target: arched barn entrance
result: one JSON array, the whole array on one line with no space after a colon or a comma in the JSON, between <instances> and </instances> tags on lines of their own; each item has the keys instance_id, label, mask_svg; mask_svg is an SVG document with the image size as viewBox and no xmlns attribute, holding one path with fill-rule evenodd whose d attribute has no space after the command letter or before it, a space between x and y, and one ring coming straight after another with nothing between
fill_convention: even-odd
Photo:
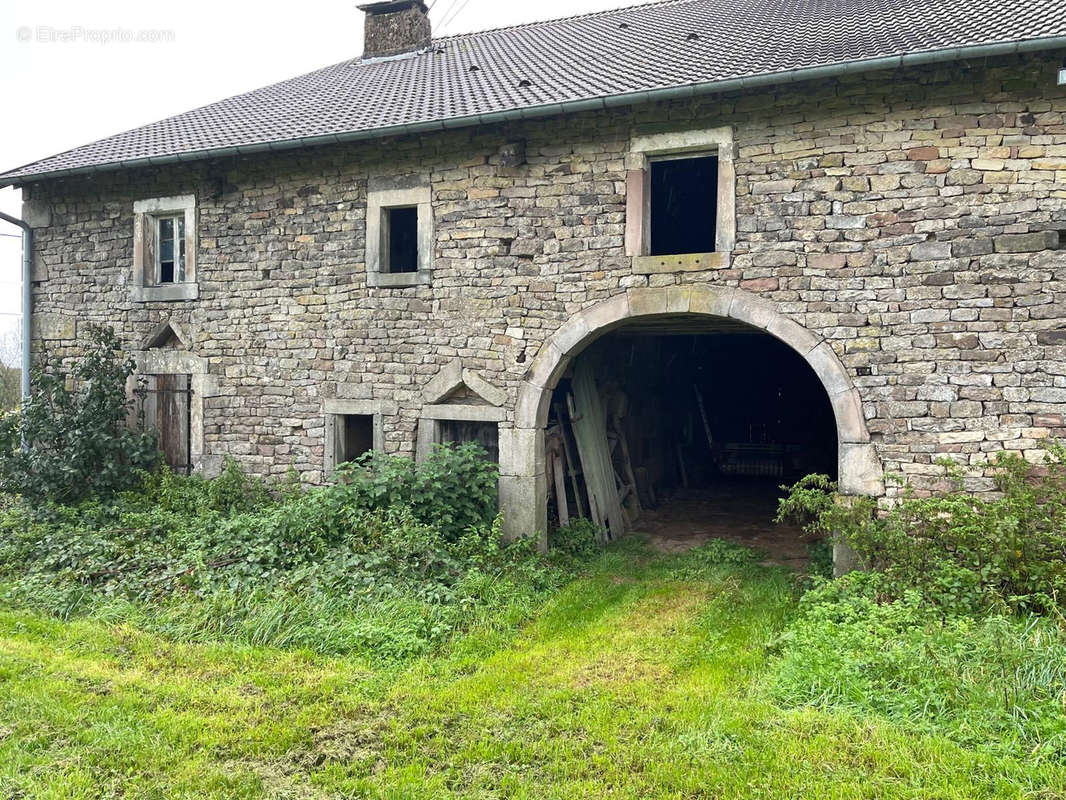
<instances>
[{"instance_id":1,"label":"arched barn entrance","mask_svg":"<svg viewBox=\"0 0 1066 800\"><path fill-rule=\"evenodd\" d=\"M774 305L743 290L673 287L661 289L634 289L588 308L567 321L541 348L520 391L514 430L501 438L501 502L510 536L545 536L549 523L549 482L559 476L546 474L545 441L550 421L553 448L559 448L559 421L569 423L572 462L578 462L579 435L587 458L598 456L601 468L590 476L607 497L615 480L624 486L621 507L600 514L616 532L633 526L645 505L654 510L650 524L670 525L724 503L763 514L777 483L815 471L835 473L844 494L877 495L883 492L882 471L869 437L858 393L831 346L777 311ZM601 445L594 434L605 428L610 432ZM571 513L580 508L570 488ZM585 500L596 503L592 489Z\"/></svg>"}]
</instances>

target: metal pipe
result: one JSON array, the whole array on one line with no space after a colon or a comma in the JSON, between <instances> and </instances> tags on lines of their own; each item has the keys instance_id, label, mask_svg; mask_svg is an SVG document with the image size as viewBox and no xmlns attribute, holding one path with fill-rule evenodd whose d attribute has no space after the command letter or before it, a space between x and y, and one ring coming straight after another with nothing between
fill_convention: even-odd
<instances>
[{"instance_id":1,"label":"metal pipe","mask_svg":"<svg viewBox=\"0 0 1066 800\"><path fill-rule=\"evenodd\" d=\"M31 387L30 374L32 361L31 356L32 281L33 233L31 226L25 221L0 212L0 219L20 227L23 233L22 305L22 351L21 394L23 405L29 400Z\"/></svg>"},{"instance_id":2,"label":"metal pipe","mask_svg":"<svg viewBox=\"0 0 1066 800\"><path fill-rule=\"evenodd\" d=\"M916 53L857 60L744 77L592 97L438 120L244 145L220 147L167 155L147 157L0 179L0 187L20 185L46 179L89 174L121 169L192 162L221 157L266 152L277 152L322 145L347 143L400 135L419 134L449 129L552 116L647 102L662 101L713 93L759 88L767 86L851 75L864 72L911 67L975 58L985 58L1066 48L1066 35L1036 39L947 48Z\"/></svg>"}]
</instances>

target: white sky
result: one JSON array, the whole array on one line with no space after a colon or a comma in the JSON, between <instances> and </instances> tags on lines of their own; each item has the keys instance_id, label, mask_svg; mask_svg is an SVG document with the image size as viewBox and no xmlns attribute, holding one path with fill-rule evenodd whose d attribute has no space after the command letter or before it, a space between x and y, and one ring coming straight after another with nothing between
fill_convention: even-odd
<instances>
[{"instance_id":1,"label":"white sky","mask_svg":"<svg viewBox=\"0 0 1066 800\"><path fill-rule=\"evenodd\" d=\"M182 0L176 3L148 3L138 0L0 0L0 101L5 122L0 133L0 172L95 140L359 55L362 48L362 13L356 7L367 0L242 0ZM454 34L638 4L644 0L429 0L435 34ZM21 263L19 229L0 221L0 331L18 322ZM172 41L155 43L101 42L97 31L173 31ZM0 210L19 217L22 208L18 191L4 189L0 191ZM78 41L58 41L48 28L77 37Z\"/></svg>"}]
</instances>

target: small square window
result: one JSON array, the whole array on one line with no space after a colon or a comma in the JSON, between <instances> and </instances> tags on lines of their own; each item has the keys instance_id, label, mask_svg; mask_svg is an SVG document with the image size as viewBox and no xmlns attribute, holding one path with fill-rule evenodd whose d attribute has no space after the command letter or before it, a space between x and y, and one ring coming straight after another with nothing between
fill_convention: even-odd
<instances>
[{"instance_id":1,"label":"small square window","mask_svg":"<svg viewBox=\"0 0 1066 800\"><path fill-rule=\"evenodd\" d=\"M364 415L346 414L336 416L334 423L334 460L336 466L358 460L362 456L374 449L374 415Z\"/></svg>"},{"instance_id":2,"label":"small square window","mask_svg":"<svg viewBox=\"0 0 1066 800\"><path fill-rule=\"evenodd\" d=\"M186 282L185 218L183 214L178 216L154 217L156 241L155 283L159 286Z\"/></svg>"},{"instance_id":3,"label":"small square window","mask_svg":"<svg viewBox=\"0 0 1066 800\"><path fill-rule=\"evenodd\" d=\"M419 263L418 222L418 207L400 207L383 209L386 246L384 264L388 273L397 274L417 272Z\"/></svg>"},{"instance_id":4,"label":"small square window","mask_svg":"<svg viewBox=\"0 0 1066 800\"><path fill-rule=\"evenodd\" d=\"M718 186L718 159L713 156L671 158L650 161L650 255L655 256L714 252L716 248L716 229Z\"/></svg>"}]
</instances>

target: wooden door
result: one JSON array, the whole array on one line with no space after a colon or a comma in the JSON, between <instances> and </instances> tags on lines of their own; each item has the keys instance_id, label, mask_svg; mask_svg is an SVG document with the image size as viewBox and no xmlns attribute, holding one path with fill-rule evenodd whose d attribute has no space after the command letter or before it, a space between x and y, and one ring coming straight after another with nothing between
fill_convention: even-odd
<instances>
[{"instance_id":1,"label":"wooden door","mask_svg":"<svg viewBox=\"0 0 1066 800\"><path fill-rule=\"evenodd\" d=\"M191 467L191 375L160 375L155 377L155 388L153 392L155 403L155 426L158 432L160 446L166 465L176 472L189 475Z\"/></svg>"}]
</instances>

